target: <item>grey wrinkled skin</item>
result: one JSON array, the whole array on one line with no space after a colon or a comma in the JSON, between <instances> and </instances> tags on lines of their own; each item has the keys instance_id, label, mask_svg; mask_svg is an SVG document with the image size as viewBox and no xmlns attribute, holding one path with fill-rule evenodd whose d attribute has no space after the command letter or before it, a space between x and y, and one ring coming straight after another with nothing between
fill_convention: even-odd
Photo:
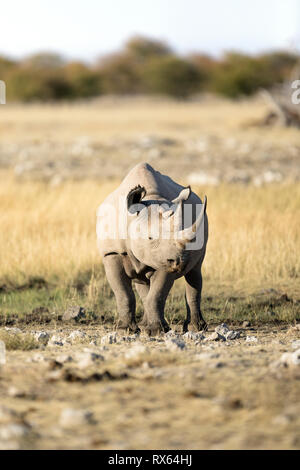
<instances>
[{"instance_id":1,"label":"grey wrinkled skin","mask_svg":"<svg viewBox=\"0 0 300 470\"><path fill-rule=\"evenodd\" d=\"M204 241L200 250L186 250L186 238L179 240L174 238L170 240L152 238L147 236L146 239L133 239L128 230L128 224L139 224L141 231L149 229L148 216L143 208L151 205L151 209L164 213L160 220L174 220L173 232L186 227L176 225L174 211L185 204L202 204L201 199L188 188L182 186L176 183L169 177L161 174L145 162L134 167L115 191L108 196L98 209L97 232L99 249L103 260L107 278L116 298L118 313L118 328L138 332L135 316L136 302L133 287L133 282L143 303L144 309L144 315L139 326L150 335L156 335L168 331L169 327L164 317L164 309L166 300L175 280L184 276L186 281L186 302L187 314L183 329L185 332L189 329L196 331L208 329L200 309L202 282L201 268L205 255L208 236L208 222L206 212L206 199L202 215L202 223L204 223ZM127 217L125 235L111 237L102 237L105 227L115 228L123 223L120 219L125 213ZM113 211L102 211L108 204L114 208L118 208L116 217L111 216ZM196 221L194 214L192 222Z\"/></svg>"}]
</instances>

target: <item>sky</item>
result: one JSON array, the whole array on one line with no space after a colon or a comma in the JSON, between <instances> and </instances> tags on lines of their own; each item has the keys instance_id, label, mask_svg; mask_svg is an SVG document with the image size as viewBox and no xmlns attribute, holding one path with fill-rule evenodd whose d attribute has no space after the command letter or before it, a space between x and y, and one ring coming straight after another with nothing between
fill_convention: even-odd
<instances>
[{"instance_id":1,"label":"sky","mask_svg":"<svg viewBox=\"0 0 300 470\"><path fill-rule=\"evenodd\" d=\"M68 59L77 59L92 61L100 56L120 49L127 39L135 35L142 35L167 41L176 52L182 54L200 51L218 56L225 50L236 50L254 53L267 50L300 47L300 24L299 20L300 0L119 0L9 0L0 4L0 53L17 58L41 51L59 52Z\"/></svg>"}]
</instances>

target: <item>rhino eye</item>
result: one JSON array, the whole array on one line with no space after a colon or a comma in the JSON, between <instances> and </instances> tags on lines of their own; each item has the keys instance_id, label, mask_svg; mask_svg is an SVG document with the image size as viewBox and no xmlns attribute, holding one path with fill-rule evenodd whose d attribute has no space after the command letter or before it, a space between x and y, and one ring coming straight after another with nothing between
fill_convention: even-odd
<instances>
[{"instance_id":1,"label":"rhino eye","mask_svg":"<svg viewBox=\"0 0 300 470\"><path fill-rule=\"evenodd\" d=\"M153 238L151 237L147 238L150 240L153 240Z\"/></svg>"}]
</instances>

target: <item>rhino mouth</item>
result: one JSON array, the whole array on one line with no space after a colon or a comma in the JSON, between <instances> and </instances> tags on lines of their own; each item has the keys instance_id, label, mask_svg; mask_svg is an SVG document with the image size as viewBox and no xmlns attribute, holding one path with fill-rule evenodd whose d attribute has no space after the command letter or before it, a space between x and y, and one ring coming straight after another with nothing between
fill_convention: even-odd
<instances>
[{"instance_id":1,"label":"rhino mouth","mask_svg":"<svg viewBox=\"0 0 300 470\"><path fill-rule=\"evenodd\" d=\"M167 267L167 271L171 273L180 273L184 272L187 266L188 262L187 260L183 260L179 258L178 258L174 260L172 259L168 259L167 262L168 263Z\"/></svg>"}]
</instances>

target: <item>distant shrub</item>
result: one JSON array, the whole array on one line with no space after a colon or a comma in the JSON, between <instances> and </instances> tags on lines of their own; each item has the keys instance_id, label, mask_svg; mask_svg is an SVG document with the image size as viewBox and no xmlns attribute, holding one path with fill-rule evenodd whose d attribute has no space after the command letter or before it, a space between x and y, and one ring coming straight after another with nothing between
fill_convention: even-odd
<instances>
[{"instance_id":1,"label":"distant shrub","mask_svg":"<svg viewBox=\"0 0 300 470\"><path fill-rule=\"evenodd\" d=\"M64 69L64 75L71 89L71 93L73 98L84 98L93 97L97 96L102 93L102 80L100 74L83 64L79 62L73 62L66 65Z\"/></svg>"},{"instance_id":2,"label":"distant shrub","mask_svg":"<svg viewBox=\"0 0 300 470\"><path fill-rule=\"evenodd\" d=\"M141 36L135 36L128 41L120 52L103 57L96 65L88 65L81 62L68 62L59 54L44 52L31 55L20 62L0 55L0 80L6 80L7 99L18 101L76 99L93 97L102 94L129 94L146 93L167 95L182 99L200 91L216 92L231 98L252 94L261 88L268 88L291 77L292 71L299 62L298 55L283 51L276 51L252 56L233 52L225 54L221 59L212 57L201 53L195 53L185 58L178 57L165 42Z\"/></svg>"},{"instance_id":3,"label":"distant shrub","mask_svg":"<svg viewBox=\"0 0 300 470\"><path fill-rule=\"evenodd\" d=\"M172 52L169 46L165 42L148 38L141 36L137 36L130 39L125 45L125 49L128 54L138 63L142 63L154 57L159 57L171 54Z\"/></svg>"},{"instance_id":4,"label":"distant shrub","mask_svg":"<svg viewBox=\"0 0 300 470\"><path fill-rule=\"evenodd\" d=\"M99 65L98 70L102 78L103 92L111 94L132 94L138 92L140 88L140 75L138 66L132 58L130 54L126 53L121 53L119 54L115 54L108 56L101 61Z\"/></svg>"},{"instance_id":5,"label":"distant shrub","mask_svg":"<svg viewBox=\"0 0 300 470\"><path fill-rule=\"evenodd\" d=\"M11 71L6 80L7 82L7 96L9 100L16 101L20 100L26 102L37 100L49 101L52 100L58 100L70 97L71 93L71 88L70 86L64 77L57 74L48 74L38 73L30 69L23 68L19 68Z\"/></svg>"},{"instance_id":6,"label":"distant shrub","mask_svg":"<svg viewBox=\"0 0 300 470\"><path fill-rule=\"evenodd\" d=\"M27 57L22 61L22 65L28 68L38 70L48 70L61 69L65 63L64 58L60 54L44 52L34 54Z\"/></svg>"},{"instance_id":7,"label":"distant shrub","mask_svg":"<svg viewBox=\"0 0 300 470\"><path fill-rule=\"evenodd\" d=\"M179 98L185 98L200 89L201 79L200 73L195 66L187 61L172 55L153 59L146 64L142 73L143 81L146 91L152 93L164 94Z\"/></svg>"},{"instance_id":8,"label":"distant shrub","mask_svg":"<svg viewBox=\"0 0 300 470\"><path fill-rule=\"evenodd\" d=\"M226 55L215 71L212 85L212 89L215 91L231 98L235 98L241 95L251 95L257 90L262 87L268 87L275 82L268 64L263 61L245 55L234 53Z\"/></svg>"}]
</instances>

